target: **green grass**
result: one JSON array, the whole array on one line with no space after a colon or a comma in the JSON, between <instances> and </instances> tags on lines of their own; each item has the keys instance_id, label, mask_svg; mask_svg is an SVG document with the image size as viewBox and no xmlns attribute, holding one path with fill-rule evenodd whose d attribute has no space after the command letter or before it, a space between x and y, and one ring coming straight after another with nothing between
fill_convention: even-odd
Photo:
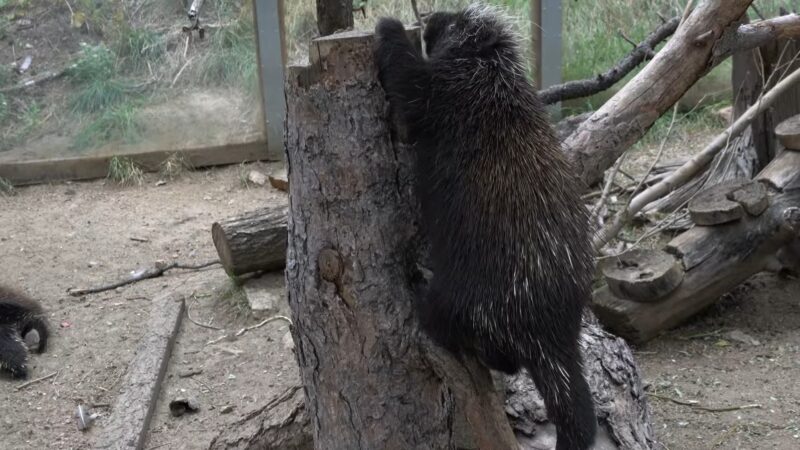
<instances>
[{"instance_id":1,"label":"green grass","mask_svg":"<svg viewBox=\"0 0 800 450\"><path fill-rule=\"evenodd\" d=\"M0 125L4 124L9 115L8 99L4 94L0 93Z\"/></svg>"},{"instance_id":2,"label":"green grass","mask_svg":"<svg viewBox=\"0 0 800 450\"><path fill-rule=\"evenodd\" d=\"M111 158L109 165L108 174L107 178L115 182L120 185L141 185L143 182L143 171L132 159L125 157L120 157L116 156Z\"/></svg>"},{"instance_id":3,"label":"green grass","mask_svg":"<svg viewBox=\"0 0 800 450\"><path fill-rule=\"evenodd\" d=\"M99 146L106 142L121 139L126 142L131 143L140 138L141 131L137 121L137 106L130 102L126 102L110 108L105 109L78 132L73 143L72 147L76 149L91 148Z\"/></svg>"},{"instance_id":4,"label":"green grass","mask_svg":"<svg viewBox=\"0 0 800 450\"><path fill-rule=\"evenodd\" d=\"M120 65L127 71L135 73L145 72L157 66L165 55L166 51L166 43L163 35L155 31L144 28L134 28L126 27L120 34L115 45L117 58Z\"/></svg>"},{"instance_id":5,"label":"green grass","mask_svg":"<svg viewBox=\"0 0 800 450\"><path fill-rule=\"evenodd\" d=\"M12 183L8 180L0 176L0 196L11 196L16 194L15 188Z\"/></svg>"},{"instance_id":6,"label":"green grass","mask_svg":"<svg viewBox=\"0 0 800 450\"><path fill-rule=\"evenodd\" d=\"M202 80L205 84L235 86L250 94L258 94L258 74L254 24L251 17L247 18L247 9L240 12L237 20L231 25L221 28L215 33L209 36L211 49L202 69Z\"/></svg>"}]
</instances>

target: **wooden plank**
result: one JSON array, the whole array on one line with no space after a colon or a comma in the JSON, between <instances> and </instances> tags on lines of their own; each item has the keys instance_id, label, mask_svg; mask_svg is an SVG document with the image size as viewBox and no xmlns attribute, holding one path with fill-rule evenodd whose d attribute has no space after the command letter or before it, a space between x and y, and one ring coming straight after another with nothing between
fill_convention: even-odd
<instances>
[{"instance_id":1,"label":"wooden plank","mask_svg":"<svg viewBox=\"0 0 800 450\"><path fill-rule=\"evenodd\" d=\"M103 427L94 447L100 449L142 449L152 416L155 410L158 396L184 312L184 298L182 294L172 291L153 299L146 335L140 341L135 357L129 365L125 382L111 412Z\"/></svg>"},{"instance_id":2,"label":"wooden plank","mask_svg":"<svg viewBox=\"0 0 800 450\"><path fill-rule=\"evenodd\" d=\"M161 163L175 153L182 154L192 166L196 168L218 165L235 164L245 161L263 160L267 158L266 143L262 140L209 147L189 148L180 150L165 150L85 156L10 162L0 162L0 177L5 178L15 185L22 185L71 180L84 180L107 177L110 160L115 156L130 158L149 171L157 171Z\"/></svg>"}]
</instances>

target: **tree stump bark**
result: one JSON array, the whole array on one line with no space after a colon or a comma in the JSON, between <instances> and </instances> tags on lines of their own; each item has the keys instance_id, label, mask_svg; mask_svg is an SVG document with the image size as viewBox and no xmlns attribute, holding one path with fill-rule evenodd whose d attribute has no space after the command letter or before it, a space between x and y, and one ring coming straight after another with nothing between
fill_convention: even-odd
<instances>
[{"instance_id":1,"label":"tree stump bark","mask_svg":"<svg viewBox=\"0 0 800 450\"><path fill-rule=\"evenodd\" d=\"M288 207L282 207L264 208L236 217L217 222L212 225L212 238L223 267L228 274L236 276L252 272L282 269L285 265L287 234L286 228Z\"/></svg>"}]
</instances>

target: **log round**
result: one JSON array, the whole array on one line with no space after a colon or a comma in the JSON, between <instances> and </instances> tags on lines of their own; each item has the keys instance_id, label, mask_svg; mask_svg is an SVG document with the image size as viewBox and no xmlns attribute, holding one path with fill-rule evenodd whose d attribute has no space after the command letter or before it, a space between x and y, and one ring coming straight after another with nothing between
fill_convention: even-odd
<instances>
[{"instance_id":1,"label":"log round","mask_svg":"<svg viewBox=\"0 0 800 450\"><path fill-rule=\"evenodd\" d=\"M763 213L769 205L769 199L767 189L763 183L757 182L751 182L733 191L729 196L730 199L740 204L749 215L753 216L757 216Z\"/></svg>"},{"instance_id":2,"label":"log round","mask_svg":"<svg viewBox=\"0 0 800 450\"><path fill-rule=\"evenodd\" d=\"M261 209L239 216L212 224L212 238L222 265L229 275L236 276L252 272L282 269L285 265L285 260L287 241L286 227L288 207L283 206L279 207Z\"/></svg>"},{"instance_id":3,"label":"log round","mask_svg":"<svg viewBox=\"0 0 800 450\"><path fill-rule=\"evenodd\" d=\"M781 122L775 129L775 133L779 141L786 149L800 151L800 115L795 115Z\"/></svg>"},{"instance_id":4,"label":"log round","mask_svg":"<svg viewBox=\"0 0 800 450\"><path fill-rule=\"evenodd\" d=\"M666 296L679 286L683 278L684 272L680 262L673 256L661 250L637 249L625 253L619 256L604 259L600 264L600 268L610 290L618 297L639 302L655 302Z\"/></svg>"},{"instance_id":5,"label":"log round","mask_svg":"<svg viewBox=\"0 0 800 450\"><path fill-rule=\"evenodd\" d=\"M741 219L744 215L744 208L738 203L729 199L729 195L744 184L740 181L735 181L731 182L724 182L702 191L693 199L688 203L688 209L692 220L696 225L710 226L723 224Z\"/></svg>"}]
</instances>

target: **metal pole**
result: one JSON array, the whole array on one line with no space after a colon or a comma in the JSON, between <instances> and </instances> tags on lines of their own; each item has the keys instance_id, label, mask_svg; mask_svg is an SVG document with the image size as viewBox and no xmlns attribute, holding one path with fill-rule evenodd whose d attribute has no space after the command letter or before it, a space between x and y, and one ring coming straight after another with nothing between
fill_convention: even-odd
<instances>
[{"instance_id":1,"label":"metal pole","mask_svg":"<svg viewBox=\"0 0 800 450\"><path fill-rule=\"evenodd\" d=\"M266 123L267 153L266 157L270 160L285 160L284 143L284 122L286 109L284 91L284 70L286 59L283 0L253 0L254 15L257 45L259 73L263 112Z\"/></svg>"},{"instance_id":2,"label":"metal pole","mask_svg":"<svg viewBox=\"0 0 800 450\"><path fill-rule=\"evenodd\" d=\"M562 5L561 0L531 0L531 19L532 23L531 30L532 34L534 70L534 81L537 88L540 89L562 83ZM551 114L557 119L560 115L560 104L555 104L551 110Z\"/></svg>"}]
</instances>

